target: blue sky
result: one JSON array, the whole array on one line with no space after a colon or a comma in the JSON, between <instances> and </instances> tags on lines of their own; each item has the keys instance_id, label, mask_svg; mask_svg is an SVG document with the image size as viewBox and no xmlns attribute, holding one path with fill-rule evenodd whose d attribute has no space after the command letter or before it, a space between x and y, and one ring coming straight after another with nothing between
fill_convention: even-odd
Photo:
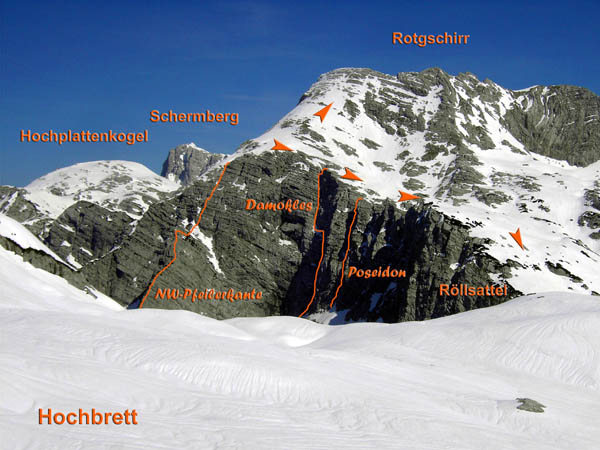
<instances>
[{"instance_id":1,"label":"blue sky","mask_svg":"<svg viewBox=\"0 0 600 450\"><path fill-rule=\"evenodd\" d=\"M600 93L600 40L598 28L600 1L455 2L426 0L406 2L304 1L291 6L280 2L131 1L77 2L2 2L1 70L0 183L21 186L52 170L86 160L117 159L139 161L158 173L170 147L192 141L210 151L232 153L241 142L259 135L295 106L302 93L324 72L340 67L367 67L390 74L439 67L452 74L469 71L481 79L489 78L508 88L517 89L537 84L574 84ZM19 130L45 131L66 129L100 131L111 129L125 131L149 130L150 143L132 145L109 143L77 144L19 143ZM239 124L153 124L148 119L152 109L186 112L220 111L240 113ZM392 32L431 34L454 32L472 35L468 46L392 46Z\"/></svg>"}]
</instances>

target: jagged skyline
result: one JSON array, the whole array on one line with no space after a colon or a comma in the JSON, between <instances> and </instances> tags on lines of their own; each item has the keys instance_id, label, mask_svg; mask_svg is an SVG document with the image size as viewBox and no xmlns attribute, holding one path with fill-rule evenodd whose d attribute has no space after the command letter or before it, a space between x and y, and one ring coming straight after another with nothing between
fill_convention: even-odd
<instances>
[{"instance_id":1,"label":"jagged skyline","mask_svg":"<svg viewBox=\"0 0 600 450\"><path fill-rule=\"evenodd\" d=\"M4 15L16 20L7 20L3 31L5 67L1 74L5 115L0 127L2 139L0 183L21 186L52 170L85 161L116 159L138 161L159 174L166 150L191 141L212 152L232 153L242 142L264 132L295 106L301 94L323 73L341 67L368 67L388 74L439 67L452 74L470 71L482 80L488 77L506 88L518 89L537 84L574 84L599 92L598 40L595 23L599 5L580 0L566 9L559 5L508 3L493 7L475 2L460 5L429 1L426 6L374 2L366 11L359 3L346 3L344 7L307 1L300 6L280 5L273 2L188 5L177 3L164 6L129 2L123 5L39 4L33 9L23 5L4 5ZM116 143L63 144L19 143L20 129L36 131L61 130L150 130L149 142L134 147ZM154 109L187 113L209 111L241 114L239 124L152 124L149 113ZM428 34L455 32L472 35L468 45L419 47L392 45L393 32ZM71 24L57 32L53 24L66 21Z\"/></svg>"},{"instance_id":2,"label":"jagged skyline","mask_svg":"<svg viewBox=\"0 0 600 450\"><path fill-rule=\"evenodd\" d=\"M265 133L245 142L234 155L213 155L189 143L170 150L160 176L139 164L120 161L79 164L50 173L25 189L1 188L0 211L25 223L60 257L79 268L92 285L124 305L135 307L144 295L147 307L189 309L214 317L311 313L327 307L340 292L336 305L348 311L353 320L420 320L491 304L502 299L446 299L435 283L478 283L507 282L504 298L548 289L590 293L600 292L596 271L598 249L598 154L600 98L584 88L539 86L516 92L466 73L455 77L437 69L392 76L366 69L341 69L326 73L306 91L301 102ZM204 285L223 293L228 290L264 292L266 301L218 304L190 301L190 295ZM362 269L406 268L406 278L390 284L350 279L342 286L340 272ZM159 296L174 289L185 298L167 302ZM326 120L314 116L325 107L328 111ZM205 202L211 196L206 218L201 223ZM355 228L348 213L358 210ZM370 309L364 309L364 297L372 300ZM357 302L349 292L362 292Z\"/></svg>"}]
</instances>

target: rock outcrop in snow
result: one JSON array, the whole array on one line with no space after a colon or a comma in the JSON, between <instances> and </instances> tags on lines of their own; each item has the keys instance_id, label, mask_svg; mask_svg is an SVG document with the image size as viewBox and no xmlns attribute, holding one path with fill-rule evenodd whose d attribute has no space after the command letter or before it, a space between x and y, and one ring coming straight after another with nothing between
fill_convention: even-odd
<instances>
[{"instance_id":1,"label":"rock outcrop in snow","mask_svg":"<svg viewBox=\"0 0 600 450\"><path fill-rule=\"evenodd\" d=\"M168 156L163 165L161 175L173 181L177 181L185 186L191 184L198 179L212 166L226 158L228 155L212 153L198 147L193 143L178 146L170 150Z\"/></svg>"},{"instance_id":2,"label":"rock outcrop in snow","mask_svg":"<svg viewBox=\"0 0 600 450\"><path fill-rule=\"evenodd\" d=\"M162 172L179 182L157 181L157 192L134 216L125 208L83 197L48 219L36 234L63 259L70 255L82 266L80 272L96 287L125 305L138 303L157 274L173 259L174 229L191 229L226 162L230 164L210 201L195 235L178 240L177 259L157 280L154 289L261 290L263 299L243 302L218 302L154 299L155 290L144 307L187 309L220 318L301 313L314 295L309 314L326 311L341 282L343 259L348 249L346 268L376 269L387 265L406 271L406 279L345 280L334 305L347 319L392 322L437 317L501 302L520 294L553 290L599 293L600 227L598 202L600 98L585 89L566 86L536 87L514 92L468 74L451 76L438 69L392 76L365 69L339 69L323 75L302 97L298 105L263 135L245 142L234 154L223 160L189 144L172 150ZM315 225L324 231L325 245L313 228L316 211L247 211L244 203L249 199L274 202L293 198L319 206ZM508 285L507 297L440 295L439 284ZM34 227L29 211L43 206L43 200L6 193L0 209ZM421 200L397 203L399 189L420 196ZM509 235L520 227L526 250L519 248ZM358 175L363 182L341 179L345 166ZM274 138L293 149L292 153L273 151ZM313 114L332 102L331 109L323 122ZM60 198L70 188L58 184L54 195ZM354 206L358 197L357 217L351 230Z\"/></svg>"}]
</instances>

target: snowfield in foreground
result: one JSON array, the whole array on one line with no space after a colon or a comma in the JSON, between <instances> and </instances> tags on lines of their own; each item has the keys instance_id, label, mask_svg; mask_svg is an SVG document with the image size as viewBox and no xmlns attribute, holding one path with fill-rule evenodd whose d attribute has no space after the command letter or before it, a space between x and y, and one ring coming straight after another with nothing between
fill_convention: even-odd
<instances>
[{"instance_id":1,"label":"snowfield in foreground","mask_svg":"<svg viewBox=\"0 0 600 450\"><path fill-rule=\"evenodd\" d=\"M4 449L348 449L594 449L600 441L600 297L555 293L523 297L495 307L419 323L386 324L366 323L332 326L289 317L254 318L219 321L183 311L153 310L121 310L105 298L96 300L67 284L64 280L30 266L15 255L0 248L1 367L0 428ZM139 425L38 425L38 408L64 412L96 409L102 411L137 410ZM544 414L517 410L519 396L530 398L546 406Z\"/></svg>"}]
</instances>

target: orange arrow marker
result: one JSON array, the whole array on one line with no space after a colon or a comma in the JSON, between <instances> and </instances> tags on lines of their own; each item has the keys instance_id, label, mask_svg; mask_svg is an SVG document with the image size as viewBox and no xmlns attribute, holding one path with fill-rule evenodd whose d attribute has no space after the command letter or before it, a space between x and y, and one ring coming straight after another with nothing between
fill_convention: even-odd
<instances>
[{"instance_id":1,"label":"orange arrow marker","mask_svg":"<svg viewBox=\"0 0 600 450\"><path fill-rule=\"evenodd\" d=\"M319 116L321 120L321 124L323 122L327 114L333 103L331 103L319 111L312 115L316 116Z\"/></svg>"},{"instance_id":2,"label":"orange arrow marker","mask_svg":"<svg viewBox=\"0 0 600 450\"><path fill-rule=\"evenodd\" d=\"M275 144L272 148L272 150L278 150L289 151L293 151L293 150L282 143L275 139L274 140Z\"/></svg>"},{"instance_id":3,"label":"orange arrow marker","mask_svg":"<svg viewBox=\"0 0 600 450\"><path fill-rule=\"evenodd\" d=\"M401 202L409 200L420 199L420 197L413 195L402 191L398 191L401 193L401 198L397 201L400 202Z\"/></svg>"},{"instance_id":4,"label":"orange arrow marker","mask_svg":"<svg viewBox=\"0 0 600 450\"><path fill-rule=\"evenodd\" d=\"M350 180L363 181L363 180L356 175L347 168L345 168L346 173L342 176L341 177L341 178Z\"/></svg>"},{"instance_id":5,"label":"orange arrow marker","mask_svg":"<svg viewBox=\"0 0 600 450\"><path fill-rule=\"evenodd\" d=\"M518 228L515 233L509 232L509 233L517 243L522 249L522 250L526 250L525 249L523 245L521 236L520 232L520 228Z\"/></svg>"}]
</instances>

